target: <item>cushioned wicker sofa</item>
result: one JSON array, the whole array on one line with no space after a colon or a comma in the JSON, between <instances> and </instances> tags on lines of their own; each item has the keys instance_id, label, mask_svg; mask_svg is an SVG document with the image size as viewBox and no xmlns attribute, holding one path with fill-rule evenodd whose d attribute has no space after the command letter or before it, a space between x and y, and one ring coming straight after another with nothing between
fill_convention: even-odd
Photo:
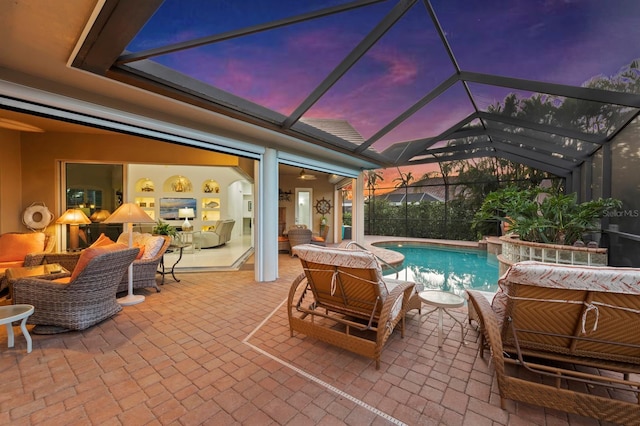
<instances>
[{"instance_id":1,"label":"cushioned wicker sofa","mask_svg":"<svg viewBox=\"0 0 640 426\"><path fill-rule=\"evenodd\" d=\"M5 278L5 272L7 268L29 266L24 264L25 260L28 256L42 254L51 252L55 246L55 239L49 235L42 232L30 232L28 233L7 233L0 235L0 290L4 290L8 284Z\"/></svg>"},{"instance_id":2,"label":"cushioned wicker sofa","mask_svg":"<svg viewBox=\"0 0 640 426\"><path fill-rule=\"evenodd\" d=\"M499 290L491 302L480 292L468 291L470 303L470 318L476 318L483 334L479 352L484 353L486 343L491 352L503 408L507 399L519 401L622 424L640 424L639 383L637 377L629 373L640 373L640 287L640 269L557 265L534 262L521 262L512 266L499 281Z\"/></svg>"}]
</instances>

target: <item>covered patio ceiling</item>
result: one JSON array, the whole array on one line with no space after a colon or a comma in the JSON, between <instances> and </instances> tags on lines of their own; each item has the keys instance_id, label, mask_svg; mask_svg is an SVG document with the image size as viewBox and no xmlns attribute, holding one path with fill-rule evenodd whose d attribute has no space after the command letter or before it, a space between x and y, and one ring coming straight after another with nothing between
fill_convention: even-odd
<instances>
[{"instance_id":1,"label":"covered patio ceiling","mask_svg":"<svg viewBox=\"0 0 640 426\"><path fill-rule=\"evenodd\" d=\"M304 1L288 0L208 1L152 0L141 2L105 1L72 61L73 66L261 126L378 164L382 167L414 165L491 156L520 163L561 176L567 176L622 129L640 112L640 49L635 41L640 39L640 2L629 0L603 2L599 0L511 2L492 0L477 2L458 0L342 0Z\"/></svg>"}]
</instances>

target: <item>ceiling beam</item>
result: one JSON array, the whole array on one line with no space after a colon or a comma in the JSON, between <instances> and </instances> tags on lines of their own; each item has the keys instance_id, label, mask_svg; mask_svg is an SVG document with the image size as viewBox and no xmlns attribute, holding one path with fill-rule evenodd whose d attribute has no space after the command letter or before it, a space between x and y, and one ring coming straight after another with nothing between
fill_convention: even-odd
<instances>
[{"instance_id":1,"label":"ceiling beam","mask_svg":"<svg viewBox=\"0 0 640 426\"><path fill-rule=\"evenodd\" d=\"M640 95L609 91L605 90L551 83L486 74L465 71L461 71L460 75L460 79L465 81L510 88L538 93L542 93L596 102L640 108Z\"/></svg>"},{"instance_id":2,"label":"ceiling beam","mask_svg":"<svg viewBox=\"0 0 640 426\"><path fill-rule=\"evenodd\" d=\"M515 163L523 164L527 166L553 174L557 176L565 178L571 174L571 171L560 168L555 167L546 163L539 162L531 159L510 153L502 151L495 153L495 156L501 158L511 161Z\"/></svg>"},{"instance_id":3,"label":"ceiling beam","mask_svg":"<svg viewBox=\"0 0 640 426\"><path fill-rule=\"evenodd\" d=\"M383 1L384 0L359 0L340 5L319 10L291 17L265 23L209 36L199 38L133 53L124 54L118 58L116 65L120 65L153 57L202 46L278 28L303 22L309 20L344 12L356 8L366 6Z\"/></svg>"},{"instance_id":4,"label":"ceiling beam","mask_svg":"<svg viewBox=\"0 0 640 426\"><path fill-rule=\"evenodd\" d=\"M583 160L588 156L588 149L583 153L576 149L559 145L554 143L518 134L511 133L493 129L489 129L487 133L494 138L510 141L514 143L520 144L536 148L551 153L557 153L567 157Z\"/></svg>"},{"instance_id":5,"label":"ceiling beam","mask_svg":"<svg viewBox=\"0 0 640 426\"><path fill-rule=\"evenodd\" d=\"M449 139L449 136L456 131L462 128L467 124L471 122L478 117L476 113L472 113L440 134L434 137L414 140L415 141L402 142L394 145L383 152L383 154L396 145L400 145L402 144L406 145L404 151L397 161L399 163L406 161L413 157L423 150L427 149L431 146L439 141Z\"/></svg>"},{"instance_id":6,"label":"ceiling beam","mask_svg":"<svg viewBox=\"0 0 640 426\"><path fill-rule=\"evenodd\" d=\"M356 152L361 152L367 148L399 125L413 114L418 111L425 105L433 100L443 93L458 81L458 77L454 74L406 110L384 127L362 144L360 146Z\"/></svg>"},{"instance_id":7,"label":"ceiling beam","mask_svg":"<svg viewBox=\"0 0 640 426\"><path fill-rule=\"evenodd\" d=\"M313 91L295 110L283 123L283 128L288 129L307 111L364 55L413 5L418 0L400 0L392 9L374 28L347 56Z\"/></svg>"},{"instance_id":8,"label":"ceiling beam","mask_svg":"<svg viewBox=\"0 0 640 426\"><path fill-rule=\"evenodd\" d=\"M477 151L472 152L464 151L458 152L452 155L440 156L435 156L435 155L431 158L424 158L407 163L406 165L412 165L427 164L441 162L446 162L474 158L492 157L495 156L495 152L491 149L486 148L484 149L480 149Z\"/></svg>"},{"instance_id":9,"label":"ceiling beam","mask_svg":"<svg viewBox=\"0 0 640 426\"><path fill-rule=\"evenodd\" d=\"M512 117L504 116L497 114L483 112L479 112L478 115L482 120L499 122L517 127L534 130L537 131L581 140L595 144L602 144L606 142L606 136L595 135L569 129L547 125Z\"/></svg>"},{"instance_id":10,"label":"ceiling beam","mask_svg":"<svg viewBox=\"0 0 640 426\"><path fill-rule=\"evenodd\" d=\"M579 165L579 163L555 157L551 155L526 149L506 143L497 141L493 141L493 146L497 152L507 152L527 158L531 160L552 165L552 166L564 169L568 171Z\"/></svg>"},{"instance_id":11,"label":"ceiling beam","mask_svg":"<svg viewBox=\"0 0 640 426\"><path fill-rule=\"evenodd\" d=\"M98 14L71 63L72 66L100 75L105 75L130 42L149 19L162 4L163 0L148 0L140 2L135 2L116 0L105 0Z\"/></svg>"}]
</instances>

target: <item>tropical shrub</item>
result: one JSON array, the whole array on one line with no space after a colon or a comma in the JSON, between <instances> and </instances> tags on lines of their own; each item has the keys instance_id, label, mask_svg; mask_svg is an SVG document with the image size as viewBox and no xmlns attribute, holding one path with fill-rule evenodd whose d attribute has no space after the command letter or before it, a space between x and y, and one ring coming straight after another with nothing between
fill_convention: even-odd
<instances>
[{"instance_id":1,"label":"tropical shrub","mask_svg":"<svg viewBox=\"0 0 640 426\"><path fill-rule=\"evenodd\" d=\"M609 212L621 207L622 201L610 198L593 200L578 204L576 194L563 194L560 190L539 188L527 189L509 187L490 193L486 198L474 218L473 225L476 229L487 222L498 221L509 224L510 231L517 235L524 241L570 245L578 240L582 240L585 234L601 230L599 220Z\"/></svg>"}]
</instances>

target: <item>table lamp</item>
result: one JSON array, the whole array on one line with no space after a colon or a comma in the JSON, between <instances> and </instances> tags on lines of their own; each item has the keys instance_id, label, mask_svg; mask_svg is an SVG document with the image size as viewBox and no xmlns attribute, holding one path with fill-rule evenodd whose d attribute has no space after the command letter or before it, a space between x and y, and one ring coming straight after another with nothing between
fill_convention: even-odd
<instances>
[{"instance_id":1,"label":"table lamp","mask_svg":"<svg viewBox=\"0 0 640 426\"><path fill-rule=\"evenodd\" d=\"M69 224L69 250L77 250L79 246L79 224L89 224L92 222L90 220L81 209L69 209L55 222L58 224Z\"/></svg>"},{"instance_id":2,"label":"table lamp","mask_svg":"<svg viewBox=\"0 0 640 426\"><path fill-rule=\"evenodd\" d=\"M133 248L133 223L155 223L155 221L135 203L125 203L119 207L106 219L102 223L108 224L113 223L119 223L126 224L128 235L128 247ZM125 306L137 304L143 302L146 298L142 295L137 295L133 294L133 262L128 267L128 292L127 296L117 299L118 303Z\"/></svg>"},{"instance_id":3,"label":"table lamp","mask_svg":"<svg viewBox=\"0 0 640 426\"><path fill-rule=\"evenodd\" d=\"M185 231L189 231L193 229L193 227L190 223L188 219L190 218L194 218L195 217L195 213L193 208L180 208L178 213L178 217L180 218L184 218L185 220L182 225L182 230Z\"/></svg>"},{"instance_id":4,"label":"table lamp","mask_svg":"<svg viewBox=\"0 0 640 426\"><path fill-rule=\"evenodd\" d=\"M89 217L91 221L96 222L102 222L107 219L110 215L110 214L109 210L107 210L102 209L96 211Z\"/></svg>"}]
</instances>

